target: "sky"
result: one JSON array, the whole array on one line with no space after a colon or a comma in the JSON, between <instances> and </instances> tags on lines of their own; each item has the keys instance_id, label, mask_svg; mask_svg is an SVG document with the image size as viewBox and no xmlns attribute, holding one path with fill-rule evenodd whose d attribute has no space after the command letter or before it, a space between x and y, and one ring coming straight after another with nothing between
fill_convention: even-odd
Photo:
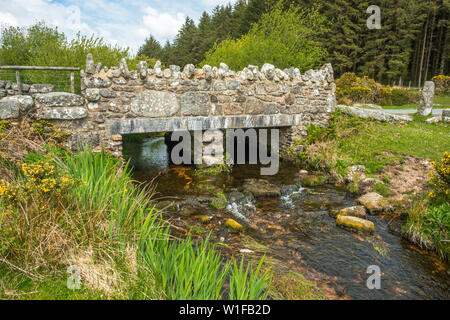
<instances>
[{"instance_id":1,"label":"sky","mask_svg":"<svg viewBox=\"0 0 450 320\"><path fill-rule=\"evenodd\" d=\"M197 22L203 11L211 12L215 6L235 2L235 0L131 0L124 1L110 0L92 0L86 1L64 0L0 0L0 26L10 25L15 26L29 26L43 19L48 25L55 26L66 34L69 39L73 38L79 30L84 35L93 35L103 37L107 42L124 47L130 47L132 53L136 53L137 49L142 45L147 37L151 34L163 44L168 40L173 40L188 15Z\"/></svg>"}]
</instances>

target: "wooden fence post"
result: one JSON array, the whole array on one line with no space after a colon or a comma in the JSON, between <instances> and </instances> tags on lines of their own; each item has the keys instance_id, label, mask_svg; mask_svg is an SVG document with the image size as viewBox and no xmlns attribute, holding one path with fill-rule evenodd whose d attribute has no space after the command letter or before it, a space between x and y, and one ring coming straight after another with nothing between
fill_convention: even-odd
<instances>
[{"instance_id":1,"label":"wooden fence post","mask_svg":"<svg viewBox=\"0 0 450 320\"><path fill-rule=\"evenodd\" d=\"M18 87L19 95L22 95L22 87L21 83L20 74L19 70L16 70L16 80Z\"/></svg>"},{"instance_id":2,"label":"wooden fence post","mask_svg":"<svg viewBox=\"0 0 450 320\"><path fill-rule=\"evenodd\" d=\"M71 88L71 93L74 94L75 92L74 74L73 70L70 74Z\"/></svg>"}]
</instances>

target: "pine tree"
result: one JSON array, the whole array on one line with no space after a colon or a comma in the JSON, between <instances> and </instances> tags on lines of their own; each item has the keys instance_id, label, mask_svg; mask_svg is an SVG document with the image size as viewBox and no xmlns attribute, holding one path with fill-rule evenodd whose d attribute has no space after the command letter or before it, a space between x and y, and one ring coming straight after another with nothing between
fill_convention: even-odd
<instances>
[{"instance_id":1,"label":"pine tree","mask_svg":"<svg viewBox=\"0 0 450 320\"><path fill-rule=\"evenodd\" d=\"M150 58L161 59L162 49L162 48L159 42L151 35L146 39L144 44L140 47L137 53L137 55L144 55Z\"/></svg>"}]
</instances>

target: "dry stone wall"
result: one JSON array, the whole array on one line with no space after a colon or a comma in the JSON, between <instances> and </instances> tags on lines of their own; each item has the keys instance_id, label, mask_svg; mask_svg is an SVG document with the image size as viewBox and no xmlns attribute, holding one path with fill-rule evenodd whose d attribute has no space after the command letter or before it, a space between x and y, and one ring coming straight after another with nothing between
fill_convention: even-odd
<instances>
[{"instance_id":1,"label":"dry stone wall","mask_svg":"<svg viewBox=\"0 0 450 320\"><path fill-rule=\"evenodd\" d=\"M54 86L50 84L21 84L22 95L34 96L38 94L45 93L54 92ZM12 96L19 95L19 88L18 84L10 81L0 80L0 99L8 96Z\"/></svg>"},{"instance_id":2,"label":"dry stone wall","mask_svg":"<svg viewBox=\"0 0 450 320\"><path fill-rule=\"evenodd\" d=\"M140 62L134 71L129 70L124 59L119 67L107 68L95 63L92 55L87 56L86 71L81 72L82 96L65 93L47 93L35 95L31 113L33 117L51 120L62 128L72 132L71 145L74 149L84 143L88 143L99 149L104 148L121 155L121 136L125 134L137 133L173 131L179 129L193 130L198 128L199 121L203 130L214 129L265 127L281 127L282 148L291 145L295 136L305 136L308 124L327 125L330 113L335 107L335 89L332 66L328 63L318 70L310 70L302 74L295 68L280 70L269 64L265 64L260 70L257 66L250 66L239 72L232 71L225 64L221 64L220 68L205 66L200 70L189 64L182 69L178 66L173 66L163 69L159 61L152 67L147 66L146 62ZM13 118L23 114L18 104L4 99L0 100L0 118Z\"/></svg>"}]
</instances>

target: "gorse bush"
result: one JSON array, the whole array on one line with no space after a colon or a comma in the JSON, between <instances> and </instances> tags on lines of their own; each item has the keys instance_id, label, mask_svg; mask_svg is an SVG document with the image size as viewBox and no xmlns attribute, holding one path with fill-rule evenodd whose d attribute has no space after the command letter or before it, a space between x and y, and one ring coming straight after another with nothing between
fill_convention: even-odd
<instances>
[{"instance_id":1,"label":"gorse bush","mask_svg":"<svg viewBox=\"0 0 450 320\"><path fill-rule=\"evenodd\" d=\"M435 88L437 93L446 93L446 94L450 93L450 76L440 75L433 77L432 80L435 84Z\"/></svg>"},{"instance_id":2,"label":"gorse bush","mask_svg":"<svg viewBox=\"0 0 450 320\"><path fill-rule=\"evenodd\" d=\"M429 184L433 190L429 193L429 197L436 201L441 202L450 200L449 190L450 190L450 152L445 152L441 160L437 162L431 162L432 170L429 174L430 178Z\"/></svg>"},{"instance_id":3,"label":"gorse bush","mask_svg":"<svg viewBox=\"0 0 450 320\"><path fill-rule=\"evenodd\" d=\"M385 87L366 76L362 77L358 77L355 73L348 72L343 74L340 78L336 80L336 97L339 103L351 104L356 103L375 103L383 105L402 105L417 102L419 97L417 92L415 92L402 88L395 88Z\"/></svg>"},{"instance_id":4,"label":"gorse bush","mask_svg":"<svg viewBox=\"0 0 450 320\"><path fill-rule=\"evenodd\" d=\"M270 63L279 68L297 67L301 70L305 70L319 66L326 54L318 39L325 31L325 19L319 13L319 8L315 7L306 9L293 5L285 10L281 1L272 7L270 11L262 15L259 21L253 25L249 33L236 40L228 39L216 44L205 56L205 60L200 64L218 66L222 62L226 63L234 70L241 70L249 65L256 65L261 66L265 63Z\"/></svg>"}]
</instances>

